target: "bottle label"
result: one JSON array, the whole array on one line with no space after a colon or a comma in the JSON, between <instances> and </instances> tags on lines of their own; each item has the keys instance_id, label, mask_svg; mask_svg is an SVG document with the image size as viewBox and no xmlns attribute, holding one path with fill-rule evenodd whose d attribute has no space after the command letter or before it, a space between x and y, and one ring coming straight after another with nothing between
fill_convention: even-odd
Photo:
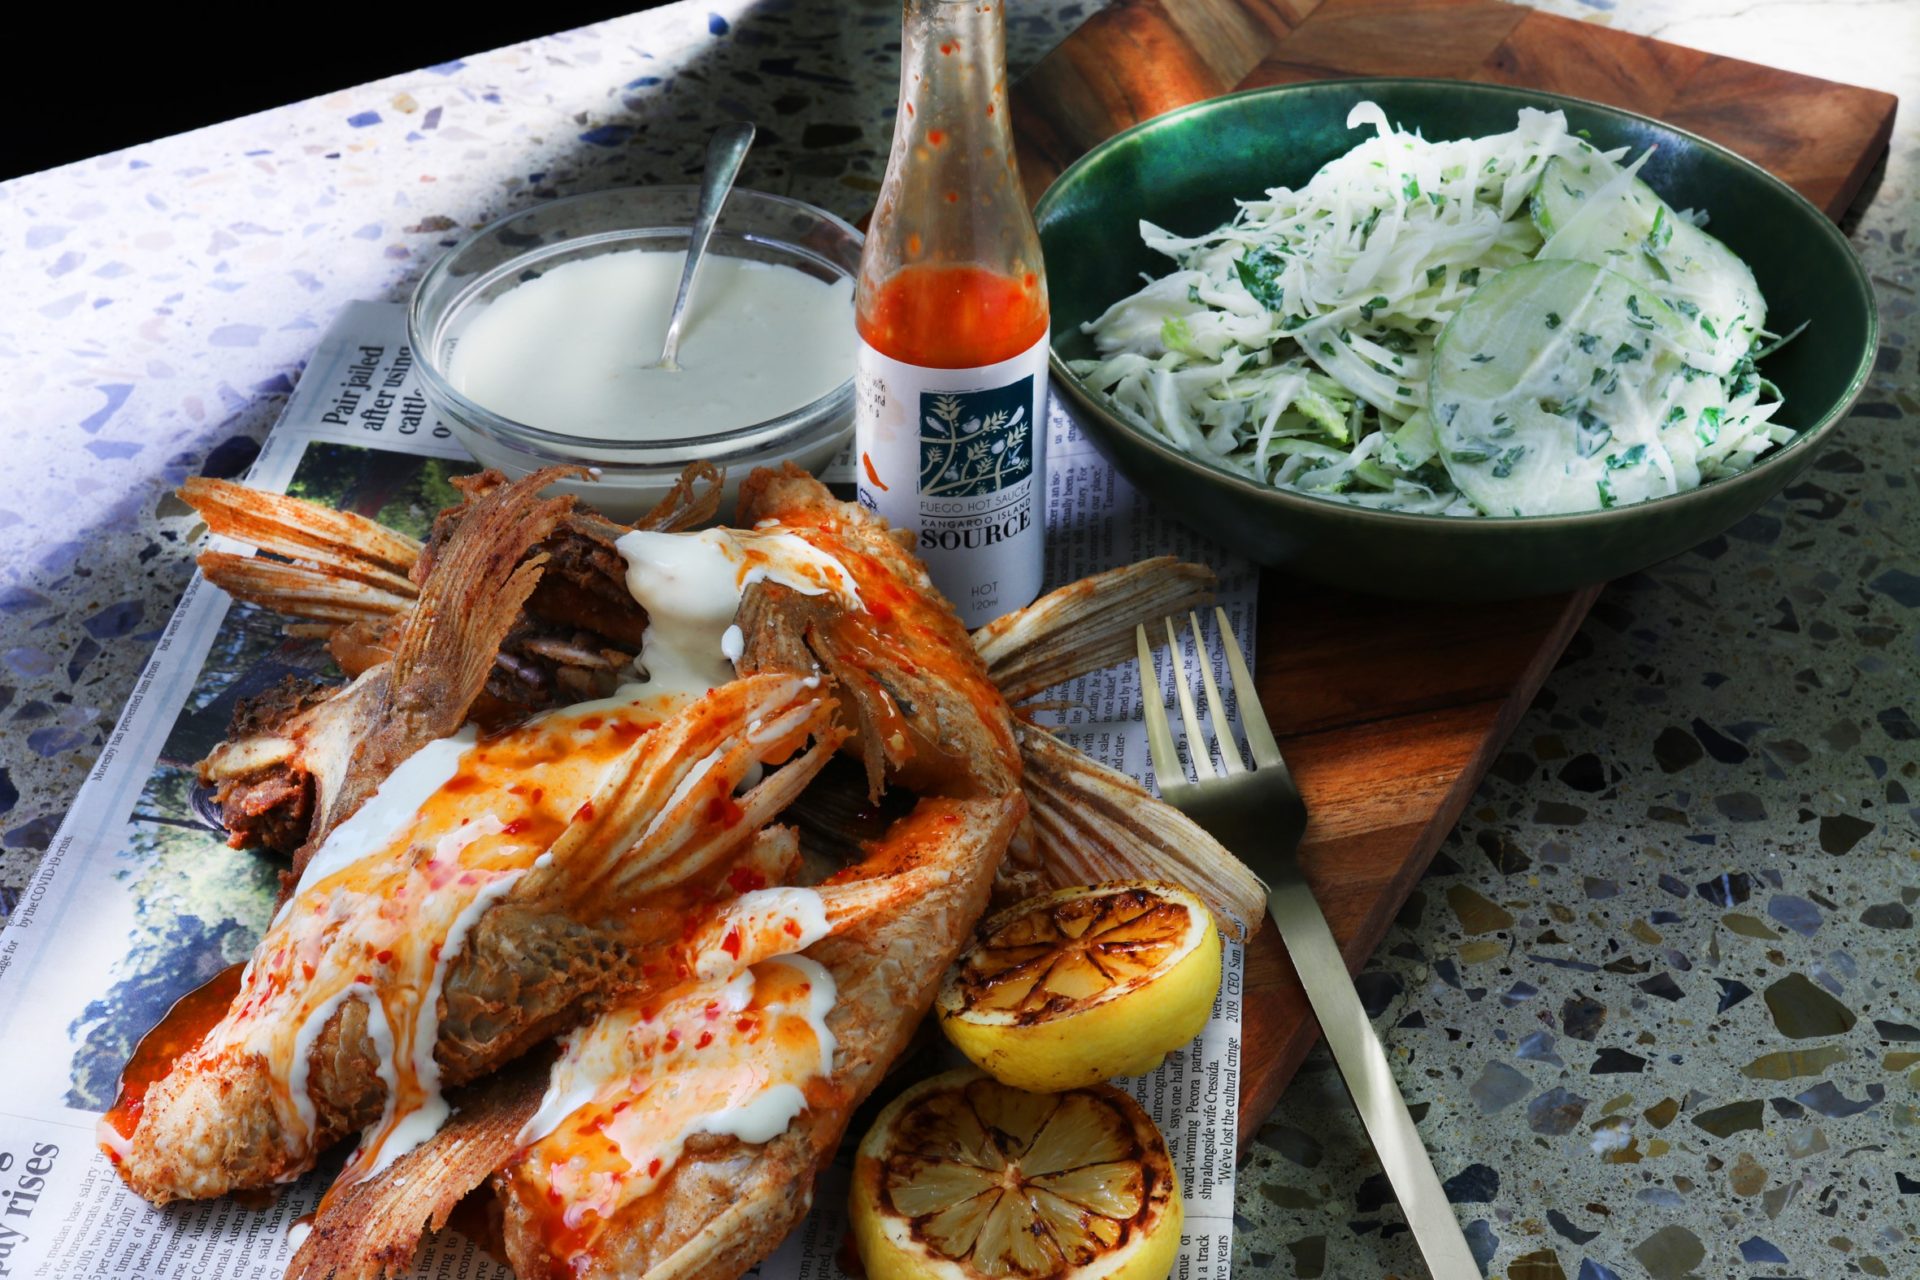
<instances>
[{"instance_id":1,"label":"bottle label","mask_svg":"<svg viewBox=\"0 0 1920 1280\"><path fill-rule=\"evenodd\" d=\"M1025 352L991 366L969 369L930 368L894 360L861 341L858 351L856 381L856 483L859 503L912 535L915 550L970 630L1034 600L1042 582L1045 532L1045 463L1048 340L1044 337Z\"/></svg>"}]
</instances>

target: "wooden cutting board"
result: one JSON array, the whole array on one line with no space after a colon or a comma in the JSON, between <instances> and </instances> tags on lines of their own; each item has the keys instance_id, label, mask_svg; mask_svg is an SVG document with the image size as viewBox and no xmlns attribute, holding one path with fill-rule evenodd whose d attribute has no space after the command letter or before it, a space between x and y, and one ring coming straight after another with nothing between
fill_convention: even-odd
<instances>
[{"instance_id":1,"label":"wooden cutting board","mask_svg":"<svg viewBox=\"0 0 1920 1280\"><path fill-rule=\"evenodd\" d=\"M1771 169L1837 220L1889 143L1895 105L1893 96L1696 51L1492 0L1115 0L1057 47L1014 87L1013 104L1024 180L1035 198L1067 164L1113 133L1168 110L1236 90L1296 81L1378 75L1433 76L1536 87L1638 111L1713 139ZM1375 601L1270 573L1262 577L1257 672L1262 700L1312 812L1301 861L1353 971L1363 966L1599 592L1510 604L1451 608ZM1248 951L1240 1125L1242 1146L1266 1118L1319 1031L1270 922Z\"/></svg>"}]
</instances>

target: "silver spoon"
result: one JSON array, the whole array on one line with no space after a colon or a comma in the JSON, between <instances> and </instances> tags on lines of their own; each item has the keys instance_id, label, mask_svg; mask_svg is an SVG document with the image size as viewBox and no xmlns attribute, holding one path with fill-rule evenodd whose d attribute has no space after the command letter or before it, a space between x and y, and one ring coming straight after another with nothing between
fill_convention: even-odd
<instances>
[{"instance_id":1,"label":"silver spoon","mask_svg":"<svg viewBox=\"0 0 1920 1280\"><path fill-rule=\"evenodd\" d=\"M657 368L676 371L681 368L676 358L697 272L720 213L755 135L755 126L747 122L737 122L723 126L715 132L708 145L696 217L689 240L684 264Z\"/></svg>"}]
</instances>

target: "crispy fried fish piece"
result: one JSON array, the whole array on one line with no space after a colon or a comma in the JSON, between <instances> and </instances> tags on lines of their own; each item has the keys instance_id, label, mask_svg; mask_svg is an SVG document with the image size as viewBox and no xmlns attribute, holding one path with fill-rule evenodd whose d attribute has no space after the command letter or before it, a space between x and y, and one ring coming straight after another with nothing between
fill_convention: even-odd
<instances>
[{"instance_id":1,"label":"crispy fried fish piece","mask_svg":"<svg viewBox=\"0 0 1920 1280\"><path fill-rule=\"evenodd\" d=\"M906 550L886 522L851 504L840 502L813 476L790 463L779 470L758 469L747 477L740 490L739 521L743 527L768 528L796 535L838 559L856 581L863 609L851 610L828 596L808 596L765 581L748 589L738 622L747 639L739 670L797 670L815 662L833 676L855 721L852 742L862 753L872 799L890 784L924 793L1003 795L1019 786L1020 764L1012 714L952 608L938 593L920 562Z\"/></svg>"},{"instance_id":2,"label":"crispy fried fish piece","mask_svg":"<svg viewBox=\"0 0 1920 1280\"><path fill-rule=\"evenodd\" d=\"M827 968L839 991L827 1025L837 1042L834 1073L818 1087L813 1106L773 1141L762 1145L697 1134L664 1182L592 1232L593 1249L556 1257L552 1206L523 1198L516 1185L522 1143L514 1138L539 1109L544 1076L536 1084L516 1070L473 1085L463 1097L458 1113L439 1133L378 1176L331 1190L287 1273L288 1280L371 1280L405 1273L423 1231L444 1225L458 1203L494 1175L489 1214L521 1280L636 1277L662 1266L659 1276L714 1278L736 1276L771 1250L810 1208L813 1182L843 1138L848 1118L903 1050L934 995L939 978L981 912L999 854L1021 818L1025 806L1018 796L925 801L867 848L864 861L820 886L837 931L804 953Z\"/></svg>"},{"instance_id":3,"label":"crispy fried fish piece","mask_svg":"<svg viewBox=\"0 0 1920 1280\"><path fill-rule=\"evenodd\" d=\"M438 1105L438 1090L480 1077L580 1019L596 996L637 981L662 948L680 941L687 903L702 899L732 856L786 807L837 745L833 704L815 677L772 675L723 685L632 742L603 769L579 774L588 794L545 792L528 826L470 824L462 791L442 789L415 822L385 844L301 886L268 928L227 1017L149 1093L119 1170L134 1190L157 1203L270 1185L302 1171L333 1141L375 1123L389 1137L415 1111ZM782 763L753 787L739 790L762 766ZM788 760L810 737L820 744Z\"/></svg>"},{"instance_id":4,"label":"crispy fried fish piece","mask_svg":"<svg viewBox=\"0 0 1920 1280\"><path fill-rule=\"evenodd\" d=\"M408 612L391 660L371 668L331 698L301 706L273 732L261 731L225 742L197 766L202 781L213 787L219 804L235 789L258 789L265 774L295 774L311 780L311 818L304 842L294 855L293 879L326 836L357 809L399 763L424 745L458 730L484 686L504 638L542 575L546 557L529 551L549 536L573 504L570 498L540 498L539 492L571 469L553 467L490 492L446 544Z\"/></svg>"},{"instance_id":5,"label":"crispy fried fish piece","mask_svg":"<svg viewBox=\"0 0 1920 1280\"><path fill-rule=\"evenodd\" d=\"M627 593L614 540L629 530L563 497L540 499L539 490L579 468L550 468L513 483L494 470L456 480L464 501L440 514L425 545L358 515L225 481L190 479L180 492L216 533L252 543L280 559L207 550L198 559L207 578L235 596L310 621L353 682L325 698L271 697L239 713L229 737L198 767L222 811L234 848L258 845L290 853L325 836L400 757L471 718L516 718L550 705L605 695L640 643L646 615ZM720 500L722 471L696 462L635 528L683 529L711 518Z\"/></svg>"},{"instance_id":6,"label":"crispy fried fish piece","mask_svg":"<svg viewBox=\"0 0 1920 1280\"><path fill-rule=\"evenodd\" d=\"M499 1176L506 1250L521 1280L611 1280L645 1275L651 1280L708 1280L739 1275L770 1253L811 1208L814 1180L838 1148L853 1110L870 1094L910 1041L946 970L982 913L1000 855L1025 813L1018 791L999 797L924 800L872 848L852 877L924 871L912 896L809 948L806 954L831 972L839 994L826 1023L836 1042L833 1071L809 1106L782 1134L763 1145L716 1137L697 1150L692 1142L663 1183L612 1218L587 1254L557 1259L550 1250L551 1226L538 1208L512 1192L512 1165Z\"/></svg>"}]
</instances>

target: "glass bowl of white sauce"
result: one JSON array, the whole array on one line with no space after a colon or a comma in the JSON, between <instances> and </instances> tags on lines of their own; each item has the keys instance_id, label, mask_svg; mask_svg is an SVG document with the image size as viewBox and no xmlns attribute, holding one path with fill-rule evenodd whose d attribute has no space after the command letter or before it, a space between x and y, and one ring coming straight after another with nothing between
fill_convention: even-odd
<instances>
[{"instance_id":1,"label":"glass bowl of white sauce","mask_svg":"<svg viewBox=\"0 0 1920 1280\"><path fill-rule=\"evenodd\" d=\"M515 477L549 464L576 464L594 469L590 480L562 485L614 518L634 518L661 499L689 462L709 461L727 469L727 508L751 468L790 461L817 473L847 444L852 430L855 331L852 293L862 247L861 233L833 214L796 200L740 188L731 192L703 261L674 372L656 367L696 208L696 186L611 189L553 200L488 224L439 259L421 279L408 310L408 329L426 393L440 417L479 462Z\"/></svg>"}]
</instances>

